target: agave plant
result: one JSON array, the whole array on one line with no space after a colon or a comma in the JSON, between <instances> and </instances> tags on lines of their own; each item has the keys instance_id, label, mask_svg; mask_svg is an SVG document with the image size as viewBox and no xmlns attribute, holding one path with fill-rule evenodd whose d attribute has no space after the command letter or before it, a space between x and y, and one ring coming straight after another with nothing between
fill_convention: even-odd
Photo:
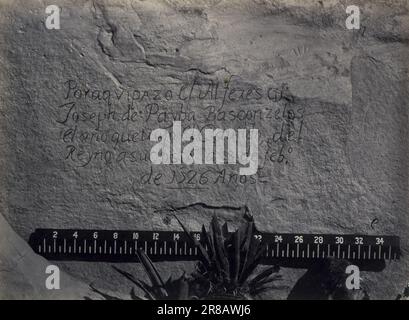
<instances>
[{"instance_id":1,"label":"agave plant","mask_svg":"<svg viewBox=\"0 0 409 320\"><path fill-rule=\"evenodd\" d=\"M250 299L263 292L270 289L276 289L283 288L273 284L282 277L278 275L279 267L273 266L268 268L257 274L256 270L259 265L265 248L257 237L255 237L256 230L253 218L250 214L245 214L245 220L235 232L229 234L227 224L221 225L214 214L208 231L203 225L201 233L200 241L193 237L190 232L176 216L175 217L191 241L197 246L199 255L199 261L196 272L192 275L194 280L192 286L198 283L197 287L201 288L206 287L208 291L197 294L202 298L208 298L215 299L219 298L228 299Z\"/></svg>"},{"instance_id":2,"label":"agave plant","mask_svg":"<svg viewBox=\"0 0 409 320\"><path fill-rule=\"evenodd\" d=\"M130 294L132 299L137 300L143 299L160 300L212 299L251 299L263 292L270 289L278 289L283 287L274 285L276 280L280 280L279 270L277 266L270 267L258 273L256 269L259 265L263 253L265 249L260 240L255 236L256 230L252 216L245 214L245 220L235 232L229 234L227 223L221 226L216 216L213 217L208 231L202 225L201 237L200 241L193 237L188 229L183 225L179 219L175 216L190 240L198 247L199 261L196 267L196 271L189 277L184 274L174 281L171 277L165 282L156 268L154 264L143 250L137 250L138 256L150 281L150 284L135 277L131 274L114 266L112 267L144 292L144 296L138 296L133 287ZM105 293L91 286L92 289L106 299L111 300L120 300L120 298Z\"/></svg>"},{"instance_id":3,"label":"agave plant","mask_svg":"<svg viewBox=\"0 0 409 320\"><path fill-rule=\"evenodd\" d=\"M149 278L151 285L141 280L136 278L131 274L114 266L112 267L123 276L130 281L144 292L144 296L140 296L136 294L134 288L131 289L130 295L133 300L185 300L195 298L190 296L189 287L189 280L184 273L180 278L174 279L170 276L167 281L164 281L153 263L144 251L138 249L137 254L139 259L143 266L145 271ZM122 299L103 292L91 286L91 289L95 292L99 294L104 298L108 300L122 300Z\"/></svg>"}]
</instances>

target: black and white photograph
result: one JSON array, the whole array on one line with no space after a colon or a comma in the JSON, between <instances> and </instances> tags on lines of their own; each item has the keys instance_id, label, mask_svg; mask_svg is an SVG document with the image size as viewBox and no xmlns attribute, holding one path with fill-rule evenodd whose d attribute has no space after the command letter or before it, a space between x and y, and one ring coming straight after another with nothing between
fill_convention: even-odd
<instances>
[{"instance_id":1,"label":"black and white photograph","mask_svg":"<svg viewBox=\"0 0 409 320\"><path fill-rule=\"evenodd\" d=\"M256 313L257 301L286 300L409 300L409 0L11 0L0 0L0 300L128 300L137 305L156 300L151 319L245 319Z\"/></svg>"}]
</instances>

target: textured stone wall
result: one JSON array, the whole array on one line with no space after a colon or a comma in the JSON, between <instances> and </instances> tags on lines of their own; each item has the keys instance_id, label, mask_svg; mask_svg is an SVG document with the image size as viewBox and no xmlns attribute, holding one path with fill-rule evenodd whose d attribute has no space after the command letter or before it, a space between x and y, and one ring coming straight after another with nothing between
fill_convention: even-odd
<instances>
[{"instance_id":1,"label":"textured stone wall","mask_svg":"<svg viewBox=\"0 0 409 320\"><path fill-rule=\"evenodd\" d=\"M408 113L409 7L407 1L354 1L361 9L361 29L352 31L345 28L347 1L113 1L53 1L62 8L60 30L47 30L44 24L46 3L42 1L2 1L0 5L0 192L1 213L24 240L37 227L72 228L95 228L176 229L177 225L170 214L175 213L194 230L208 221L214 211L234 225L246 205L255 217L258 229L262 231L391 234L402 237L403 260L389 264L382 273L366 273L374 298L394 298L408 280L409 208L408 195ZM152 165L149 159L151 129L171 127L174 120L181 120L183 128L259 129L259 169L256 175L238 177L239 165ZM66 263L61 265L74 276L114 290L120 286L107 264ZM284 270L289 286L299 277L299 270ZM163 269L176 265L164 263Z\"/></svg>"}]
</instances>

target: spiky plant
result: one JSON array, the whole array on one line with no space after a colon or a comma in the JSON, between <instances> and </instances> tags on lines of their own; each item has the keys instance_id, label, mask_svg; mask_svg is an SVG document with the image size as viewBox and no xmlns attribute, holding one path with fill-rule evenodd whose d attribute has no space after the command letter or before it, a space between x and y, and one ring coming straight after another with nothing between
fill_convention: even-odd
<instances>
[{"instance_id":1,"label":"spiky plant","mask_svg":"<svg viewBox=\"0 0 409 320\"><path fill-rule=\"evenodd\" d=\"M114 266L112 267L123 276L130 281L144 292L144 296L140 296L136 294L134 288L131 289L130 295L132 300L185 300L195 298L190 296L189 287L189 280L184 273L181 277L174 279L170 276L167 281L163 280L155 266L151 260L143 250L138 249L137 254L139 259L143 266L145 271L149 278L151 285L145 282L136 278L131 274ZM122 300L122 299L103 292L91 286L92 290L108 300Z\"/></svg>"},{"instance_id":2,"label":"spiky plant","mask_svg":"<svg viewBox=\"0 0 409 320\"><path fill-rule=\"evenodd\" d=\"M199 255L199 262L197 266L197 271L192 275L195 280L193 283L199 283L198 287L207 287L207 291L200 294L201 298L208 298L215 299L219 298L228 299L251 299L263 292L270 289L275 289L282 288L273 284L282 277L278 275L279 267L275 266L267 268L258 274L255 269L259 266L262 255L265 249L260 240L255 237L255 227L253 217L246 213L245 220L235 232L229 234L227 223L221 226L215 214L210 224L209 231L203 225L202 229L200 241L198 241L177 217L176 218L191 241L197 246Z\"/></svg>"}]
</instances>

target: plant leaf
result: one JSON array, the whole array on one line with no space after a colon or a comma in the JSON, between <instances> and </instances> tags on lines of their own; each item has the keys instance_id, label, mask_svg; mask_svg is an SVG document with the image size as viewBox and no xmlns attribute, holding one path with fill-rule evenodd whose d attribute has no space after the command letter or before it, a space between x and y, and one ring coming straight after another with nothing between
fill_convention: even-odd
<instances>
[{"instance_id":1,"label":"plant leaf","mask_svg":"<svg viewBox=\"0 0 409 320\"><path fill-rule=\"evenodd\" d=\"M266 291L273 290L279 290L288 289L288 286L284 286L284 285L282 286L265 286L258 288L253 291L250 291L251 296L252 295L256 295L262 293Z\"/></svg>"},{"instance_id":2,"label":"plant leaf","mask_svg":"<svg viewBox=\"0 0 409 320\"><path fill-rule=\"evenodd\" d=\"M250 287L257 289L257 288L265 285L270 283L272 284L274 282L283 280L282 279L282 277L278 275L276 275L267 278L263 280L261 280L257 282L253 285Z\"/></svg>"},{"instance_id":3,"label":"plant leaf","mask_svg":"<svg viewBox=\"0 0 409 320\"><path fill-rule=\"evenodd\" d=\"M249 280L249 285L251 286L256 284L257 282L262 281L267 278L271 275L278 272L279 268L277 266L273 266L266 269L259 274L250 281Z\"/></svg>"},{"instance_id":4,"label":"plant leaf","mask_svg":"<svg viewBox=\"0 0 409 320\"><path fill-rule=\"evenodd\" d=\"M210 228L209 233L206 229L204 225L202 227L201 235L201 239L203 239L207 247L208 251L207 251L210 258L211 259L213 260L215 255L215 252L212 238L210 233L211 229ZM211 260L210 263L211 265Z\"/></svg>"},{"instance_id":5,"label":"plant leaf","mask_svg":"<svg viewBox=\"0 0 409 320\"><path fill-rule=\"evenodd\" d=\"M243 240L243 244L241 250L244 257L243 263L241 267L239 278L239 282L241 283L245 273L250 258L252 254L250 250L250 248L252 244L254 239L253 236L253 222L245 222L246 228L246 232Z\"/></svg>"},{"instance_id":6,"label":"plant leaf","mask_svg":"<svg viewBox=\"0 0 409 320\"><path fill-rule=\"evenodd\" d=\"M220 225L216 216L217 215L214 215L211 222L211 226L213 231L214 237L214 245L216 253L216 258L219 262L221 267L222 276L228 283L230 280L230 267L225 248L225 240L222 234L222 229Z\"/></svg>"},{"instance_id":7,"label":"plant leaf","mask_svg":"<svg viewBox=\"0 0 409 320\"><path fill-rule=\"evenodd\" d=\"M112 266L115 270L121 274L126 278L137 286L142 290L144 291L148 298L149 299L153 300L157 300L155 296L154 289L147 284L142 281L135 278L134 277L133 275L125 271L120 269L115 266Z\"/></svg>"},{"instance_id":8,"label":"plant leaf","mask_svg":"<svg viewBox=\"0 0 409 320\"><path fill-rule=\"evenodd\" d=\"M252 238L248 253L247 254L247 258L245 263L243 266L242 272L239 279L239 283L242 283L246 281L246 280L251 274L260 262L261 254L262 254L264 250L263 246L260 245L260 241L256 239L255 239L253 235L251 235Z\"/></svg>"},{"instance_id":9,"label":"plant leaf","mask_svg":"<svg viewBox=\"0 0 409 320\"><path fill-rule=\"evenodd\" d=\"M225 222L222 227L222 234L225 239L228 239L229 235L227 222Z\"/></svg>"},{"instance_id":10,"label":"plant leaf","mask_svg":"<svg viewBox=\"0 0 409 320\"><path fill-rule=\"evenodd\" d=\"M213 228L211 224L209 230L206 234L212 253L211 258L212 262L213 262L208 270L209 273L212 274L212 266L215 269L213 275L217 277L218 279L222 279L223 277L223 273L222 268L220 264L220 262L218 258L217 249L215 243L215 238Z\"/></svg>"},{"instance_id":11,"label":"plant leaf","mask_svg":"<svg viewBox=\"0 0 409 320\"><path fill-rule=\"evenodd\" d=\"M233 242L233 246L232 251L233 249L233 257L232 261L233 269L233 274L232 279L233 277L233 285L237 287L240 268L240 261L241 263L240 254L241 238L241 234L240 230L236 230L233 234L232 240Z\"/></svg>"},{"instance_id":12,"label":"plant leaf","mask_svg":"<svg viewBox=\"0 0 409 320\"><path fill-rule=\"evenodd\" d=\"M93 289L91 290L97 293L103 297L107 300L123 300L115 296L110 295L101 291L97 289L91 285L90 284L90 288Z\"/></svg>"},{"instance_id":13,"label":"plant leaf","mask_svg":"<svg viewBox=\"0 0 409 320\"><path fill-rule=\"evenodd\" d=\"M203 261L202 262L209 266L210 266L211 262L209 258L209 256L206 250L198 240L191 235L191 233L178 218L175 214L174 216L175 218L181 226L185 233L193 244L197 247L201 256Z\"/></svg>"},{"instance_id":14,"label":"plant leaf","mask_svg":"<svg viewBox=\"0 0 409 320\"><path fill-rule=\"evenodd\" d=\"M134 288L132 288L130 294L132 300L146 300L146 298L138 296L135 292Z\"/></svg>"},{"instance_id":15,"label":"plant leaf","mask_svg":"<svg viewBox=\"0 0 409 320\"><path fill-rule=\"evenodd\" d=\"M150 259L147 255L143 250L138 249L136 253L139 259L143 265L146 272L152 284L154 290L157 291L159 297L166 297L169 295L168 294L164 288L165 284L161 278L159 273Z\"/></svg>"}]
</instances>

